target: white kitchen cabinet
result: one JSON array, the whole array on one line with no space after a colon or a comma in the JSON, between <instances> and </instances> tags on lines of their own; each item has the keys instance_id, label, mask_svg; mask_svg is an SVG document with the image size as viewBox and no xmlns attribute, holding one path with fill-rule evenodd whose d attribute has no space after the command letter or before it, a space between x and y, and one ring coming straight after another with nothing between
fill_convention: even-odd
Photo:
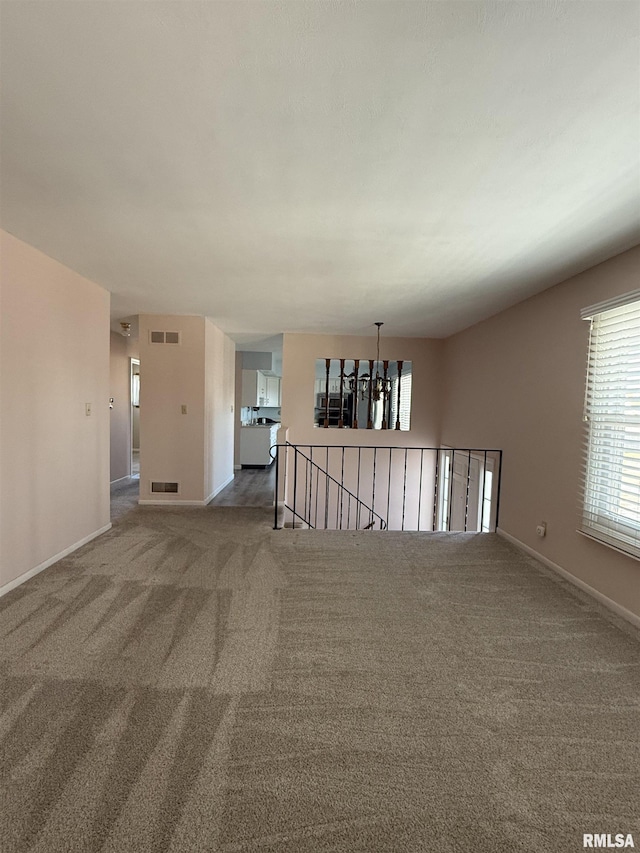
<instances>
[{"instance_id":1,"label":"white kitchen cabinet","mask_svg":"<svg viewBox=\"0 0 640 853\"><path fill-rule=\"evenodd\" d=\"M272 425L259 425L245 426L241 428L240 443L240 464L245 467L266 466L270 465L273 460L269 452L271 446L277 443L277 436L280 424Z\"/></svg>"},{"instance_id":2,"label":"white kitchen cabinet","mask_svg":"<svg viewBox=\"0 0 640 853\"><path fill-rule=\"evenodd\" d=\"M329 378L329 394L340 394L340 378ZM315 379L315 394L324 394L326 390L326 379ZM345 384L345 394L346 392L346 382Z\"/></svg>"},{"instance_id":3,"label":"white kitchen cabinet","mask_svg":"<svg viewBox=\"0 0 640 853\"><path fill-rule=\"evenodd\" d=\"M266 379L266 395L267 401L264 405L268 407L279 407L281 404L280 389L281 381L279 377L269 376Z\"/></svg>"},{"instance_id":4,"label":"white kitchen cabinet","mask_svg":"<svg viewBox=\"0 0 640 853\"><path fill-rule=\"evenodd\" d=\"M267 377L260 371L243 369L242 374L242 390L241 403L242 407L258 407L267 405Z\"/></svg>"},{"instance_id":5,"label":"white kitchen cabinet","mask_svg":"<svg viewBox=\"0 0 640 853\"><path fill-rule=\"evenodd\" d=\"M254 370L242 370L242 391L241 406L246 407L279 407L281 403L280 387L281 379L275 376L267 376L260 371Z\"/></svg>"}]
</instances>

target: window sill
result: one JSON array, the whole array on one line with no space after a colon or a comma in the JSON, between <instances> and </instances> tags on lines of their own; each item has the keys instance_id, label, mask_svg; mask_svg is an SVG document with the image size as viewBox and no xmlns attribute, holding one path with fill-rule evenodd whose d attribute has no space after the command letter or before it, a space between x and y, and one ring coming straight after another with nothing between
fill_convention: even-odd
<instances>
[{"instance_id":1,"label":"window sill","mask_svg":"<svg viewBox=\"0 0 640 853\"><path fill-rule=\"evenodd\" d=\"M594 533L588 532L582 529L578 528L576 532L588 539L624 555L640 563L640 548L637 552L633 550L626 550L623 543L617 545L598 536ZM632 548L632 546L627 547Z\"/></svg>"}]
</instances>

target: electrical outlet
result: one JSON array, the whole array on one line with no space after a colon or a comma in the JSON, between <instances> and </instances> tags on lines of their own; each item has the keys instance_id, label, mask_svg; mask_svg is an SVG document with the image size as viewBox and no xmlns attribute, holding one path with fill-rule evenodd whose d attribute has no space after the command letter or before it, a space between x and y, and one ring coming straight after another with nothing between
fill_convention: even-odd
<instances>
[{"instance_id":1,"label":"electrical outlet","mask_svg":"<svg viewBox=\"0 0 640 853\"><path fill-rule=\"evenodd\" d=\"M544 538L546 534L546 522L542 522L536 526L536 533L540 538Z\"/></svg>"}]
</instances>

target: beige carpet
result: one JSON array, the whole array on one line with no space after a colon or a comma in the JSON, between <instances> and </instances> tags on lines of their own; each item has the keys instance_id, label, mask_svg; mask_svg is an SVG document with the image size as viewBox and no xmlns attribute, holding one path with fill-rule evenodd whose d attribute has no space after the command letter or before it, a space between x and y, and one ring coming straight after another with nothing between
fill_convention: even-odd
<instances>
[{"instance_id":1,"label":"beige carpet","mask_svg":"<svg viewBox=\"0 0 640 853\"><path fill-rule=\"evenodd\" d=\"M272 531L270 511L226 508L187 510L139 508L123 517L107 534L0 599L0 732L2 772L0 851L145 853L219 851L276 851L290 853L432 851L439 853L568 853L581 850L583 832L634 832L639 847L640 701L638 636L494 535L295 531Z\"/></svg>"}]
</instances>

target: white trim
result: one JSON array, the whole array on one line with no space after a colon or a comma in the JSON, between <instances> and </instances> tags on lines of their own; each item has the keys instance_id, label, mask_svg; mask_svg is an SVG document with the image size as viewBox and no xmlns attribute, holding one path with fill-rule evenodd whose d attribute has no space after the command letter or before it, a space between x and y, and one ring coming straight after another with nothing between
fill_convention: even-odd
<instances>
[{"instance_id":1,"label":"white trim","mask_svg":"<svg viewBox=\"0 0 640 853\"><path fill-rule=\"evenodd\" d=\"M640 290L635 290L624 294L587 307L583 308L580 313L581 318L585 320L592 319L594 315L617 308L622 307L633 302L640 300Z\"/></svg>"},{"instance_id":2,"label":"white trim","mask_svg":"<svg viewBox=\"0 0 640 853\"><path fill-rule=\"evenodd\" d=\"M161 506L188 506L201 507L206 505L205 500L162 500L140 499L137 505Z\"/></svg>"},{"instance_id":3,"label":"white trim","mask_svg":"<svg viewBox=\"0 0 640 853\"><path fill-rule=\"evenodd\" d=\"M76 550L109 530L112 526L111 522L60 552L59 553L4 585L0 589L0 597L23 583Z\"/></svg>"},{"instance_id":4,"label":"white trim","mask_svg":"<svg viewBox=\"0 0 640 853\"><path fill-rule=\"evenodd\" d=\"M636 627L640 629L640 617L589 585L546 557L502 529L497 527L496 533L518 548L531 556L595 599L604 606Z\"/></svg>"},{"instance_id":5,"label":"white trim","mask_svg":"<svg viewBox=\"0 0 640 853\"><path fill-rule=\"evenodd\" d=\"M614 544L614 541L607 541L594 533L593 534L583 529L576 529L576 532L592 541L616 551L628 557L637 561L640 561L640 554L624 549L623 545Z\"/></svg>"},{"instance_id":6,"label":"white trim","mask_svg":"<svg viewBox=\"0 0 640 853\"><path fill-rule=\"evenodd\" d=\"M126 480L130 480L131 479L131 475L126 475L126 476L110 481L110 486L112 486L122 482Z\"/></svg>"}]
</instances>

